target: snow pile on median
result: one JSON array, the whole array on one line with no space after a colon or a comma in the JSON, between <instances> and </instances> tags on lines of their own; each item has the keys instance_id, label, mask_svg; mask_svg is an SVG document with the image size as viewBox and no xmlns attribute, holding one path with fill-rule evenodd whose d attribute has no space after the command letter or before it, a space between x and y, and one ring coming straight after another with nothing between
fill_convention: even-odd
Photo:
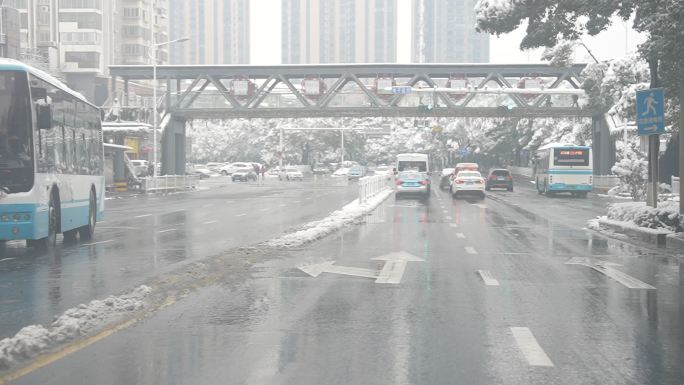
<instances>
[{"instance_id":1,"label":"snow pile on median","mask_svg":"<svg viewBox=\"0 0 684 385\"><path fill-rule=\"evenodd\" d=\"M37 356L62 343L87 334L112 322L126 314L143 308L145 299L149 296L152 288L142 285L127 294L119 296L111 296L101 300L94 300L88 303L69 309L56 319L49 328L39 325L32 325L22 328L15 336L0 340L0 370L5 370L18 363Z\"/></svg>"},{"instance_id":2,"label":"snow pile on median","mask_svg":"<svg viewBox=\"0 0 684 385\"><path fill-rule=\"evenodd\" d=\"M285 248L297 247L312 242L321 238L346 226L354 223L372 211L394 192L392 189L387 189L368 199L364 204L360 204L358 199L348 204L341 209L332 213L327 217L321 220L308 223L294 233L287 234L278 238L266 242L263 244L270 247Z\"/></svg>"},{"instance_id":3,"label":"snow pile on median","mask_svg":"<svg viewBox=\"0 0 684 385\"><path fill-rule=\"evenodd\" d=\"M632 223L639 227L654 229L661 229L676 232L680 232L684 231L684 216L679 214L679 206L677 202L669 201L659 203L659 207L655 208L646 205L645 202L635 202L615 203L608 206L607 219L612 220Z\"/></svg>"}]
</instances>

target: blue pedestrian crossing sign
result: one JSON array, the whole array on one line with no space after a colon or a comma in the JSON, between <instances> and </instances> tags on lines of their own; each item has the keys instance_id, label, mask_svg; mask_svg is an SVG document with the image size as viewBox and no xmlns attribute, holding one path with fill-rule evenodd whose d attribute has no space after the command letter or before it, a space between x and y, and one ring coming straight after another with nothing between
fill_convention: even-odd
<instances>
[{"instance_id":1,"label":"blue pedestrian crossing sign","mask_svg":"<svg viewBox=\"0 0 684 385\"><path fill-rule=\"evenodd\" d=\"M393 86L392 89L392 93L395 94L408 94L412 92L412 87L410 86Z\"/></svg>"},{"instance_id":2,"label":"blue pedestrian crossing sign","mask_svg":"<svg viewBox=\"0 0 684 385\"><path fill-rule=\"evenodd\" d=\"M636 111L637 115L636 117L638 132L639 136L645 136L657 134L661 134L665 132L664 101L664 96L663 89L647 89L636 92Z\"/></svg>"}]
</instances>

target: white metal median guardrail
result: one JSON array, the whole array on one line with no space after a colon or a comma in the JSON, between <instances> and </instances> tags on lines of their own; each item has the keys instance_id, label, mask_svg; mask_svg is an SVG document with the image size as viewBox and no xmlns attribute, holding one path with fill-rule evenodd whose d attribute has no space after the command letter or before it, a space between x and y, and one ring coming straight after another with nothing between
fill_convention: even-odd
<instances>
[{"instance_id":1,"label":"white metal median guardrail","mask_svg":"<svg viewBox=\"0 0 684 385\"><path fill-rule=\"evenodd\" d=\"M142 186L142 190L145 192L170 191L186 190L198 187L200 179L198 175L166 175L162 176L141 178Z\"/></svg>"},{"instance_id":2,"label":"white metal median guardrail","mask_svg":"<svg viewBox=\"0 0 684 385\"><path fill-rule=\"evenodd\" d=\"M359 203L363 204L370 198L386 189L391 188L391 180L392 178L385 175L374 175L360 178L358 182L359 196Z\"/></svg>"}]
</instances>

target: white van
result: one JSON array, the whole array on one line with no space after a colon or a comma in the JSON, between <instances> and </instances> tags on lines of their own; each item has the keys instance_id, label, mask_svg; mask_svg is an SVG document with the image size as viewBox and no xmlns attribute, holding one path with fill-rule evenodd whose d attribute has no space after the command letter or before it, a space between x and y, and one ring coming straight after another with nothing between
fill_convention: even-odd
<instances>
[{"instance_id":1,"label":"white van","mask_svg":"<svg viewBox=\"0 0 684 385\"><path fill-rule=\"evenodd\" d=\"M419 153L407 153L403 154L397 154L396 172L409 171L416 171L420 172L429 173L430 170L429 165L428 155Z\"/></svg>"}]
</instances>

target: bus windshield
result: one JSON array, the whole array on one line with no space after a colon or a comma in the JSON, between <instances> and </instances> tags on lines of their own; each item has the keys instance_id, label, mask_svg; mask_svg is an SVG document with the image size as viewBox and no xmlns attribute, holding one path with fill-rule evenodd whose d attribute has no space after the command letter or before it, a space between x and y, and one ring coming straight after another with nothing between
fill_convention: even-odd
<instances>
[{"instance_id":1,"label":"bus windshield","mask_svg":"<svg viewBox=\"0 0 684 385\"><path fill-rule=\"evenodd\" d=\"M33 184L33 156L31 134L31 104L26 73L18 71L0 72L0 188L9 193L30 191Z\"/></svg>"}]
</instances>

